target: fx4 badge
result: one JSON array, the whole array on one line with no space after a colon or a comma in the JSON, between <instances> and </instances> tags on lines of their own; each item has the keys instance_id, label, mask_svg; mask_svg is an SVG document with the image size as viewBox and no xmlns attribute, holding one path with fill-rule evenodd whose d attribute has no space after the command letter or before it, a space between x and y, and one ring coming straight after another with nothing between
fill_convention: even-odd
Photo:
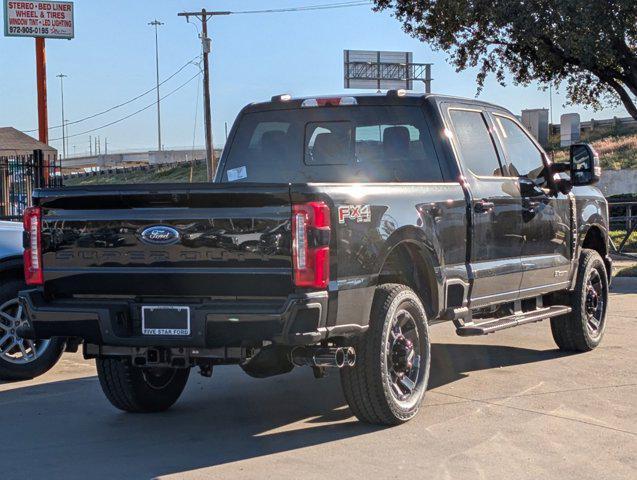
<instances>
[{"instance_id":1,"label":"fx4 badge","mask_svg":"<svg viewBox=\"0 0 637 480\"><path fill-rule=\"evenodd\" d=\"M340 224L344 224L348 220L354 220L358 223L367 223L371 222L371 210L370 205L340 205L338 208L338 219Z\"/></svg>"}]
</instances>

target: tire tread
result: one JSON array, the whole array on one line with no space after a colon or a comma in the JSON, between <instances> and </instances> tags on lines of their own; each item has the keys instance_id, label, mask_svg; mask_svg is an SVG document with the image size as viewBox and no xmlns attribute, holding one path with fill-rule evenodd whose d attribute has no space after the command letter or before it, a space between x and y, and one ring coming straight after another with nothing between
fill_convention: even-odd
<instances>
[{"instance_id":1,"label":"tire tread","mask_svg":"<svg viewBox=\"0 0 637 480\"><path fill-rule=\"evenodd\" d=\"M355 344L357 355L358 368L346 368L341 371L341 379L344 395L353 414L361 421L372 424L395 425L402 423L412 418L415 413L404 416L391 409L386 399L383 384L379 352L374 351L373 346L382 343L384 323L386 314L397 297L415 295L409 287L401 284L384 284L377 287L371 309L369 329L364 335L358 338Z\"/></svg>"},{"instance_id":2,"label":"tire tread","mask_svg":"<svg viewBox=\"0 0 637 480\"><path fill-rule=\"evenodd\" d=\"M140 367L133 367L128 359L98 358L96 363L100 384L105 395L112 405L121 410L134 413L156 412L165 410L171 406L178 398L185 386L188 376L187 372L176 377L165 389L157 391L149 391L143 383L140 373L133 370Z\"/></svg>"},{"instance_id":3,"label":"tire tread","mask_svg":"<svg viewBox=\"0 0 637 480\"><path fill-rule=\"evenodd\" d=\"M560 350L567 351L585 352L594 349L599 343L601 336L595 341L593 341L589 338L584 321L583 300L586 278L591 268L594 268L594 263L599 263L602 269L602 276L607 278L604 263L597 251L589 249L582 249L579 260L575 290L570 293L571 305L572 311L568 314L550 319L551 330L554 340ZM606 298L606 309L608 304L608 298ZM602 281L607 282L603 278Z\"/></svg>"}]
</instances>

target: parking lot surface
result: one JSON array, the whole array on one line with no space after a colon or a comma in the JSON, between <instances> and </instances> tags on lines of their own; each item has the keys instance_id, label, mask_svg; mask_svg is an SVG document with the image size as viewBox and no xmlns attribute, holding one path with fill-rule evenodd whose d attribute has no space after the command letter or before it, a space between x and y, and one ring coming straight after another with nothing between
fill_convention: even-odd
<instances>
[{"instance_id":1,"label":"parking lot surface","mask_svg":"<svg viewBox=\"0 0 637 480\"><path fill-rule=\"evenodd\" d=\"M637 282L633 279L615 280L606 335L599 349L586 354L559 353L552 340L548 322L524 326L483 337L457 338L451 324L432 326L433 350L430 386L423 409L415 420L393 429L361 425L351 415L341 393L338 374L316 381L309 369L296 369L292 374L260 380L250 378L237 367L217 367L211 380L192 372L186 392L172 410L162 414L135 415L115 411L101 393L93 362L84 361L80 354L67 354L51 372L30 382L0 383L0 409L2 421L2 478L205 478L258 479L395 478L620 479L637 478Z\"/></svg>"}]
</instances>

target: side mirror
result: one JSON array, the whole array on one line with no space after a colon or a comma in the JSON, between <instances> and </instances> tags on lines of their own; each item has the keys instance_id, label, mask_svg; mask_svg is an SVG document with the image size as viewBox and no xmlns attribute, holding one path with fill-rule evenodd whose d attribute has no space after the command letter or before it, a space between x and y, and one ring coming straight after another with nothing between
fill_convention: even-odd
<instances>
[{"instance_id":1,"label":"side mirror","mask_svg":"<svg viewBox=\"0 0 637 480\"><path fill-rule=\"evenodd\" d=\"M599 156L592 146L588 144L573 144L570 148L570 170L571 182L573 186L591 185L597 183L601 176L601 168L599 162Z\"/></svg>"}]
</instances>

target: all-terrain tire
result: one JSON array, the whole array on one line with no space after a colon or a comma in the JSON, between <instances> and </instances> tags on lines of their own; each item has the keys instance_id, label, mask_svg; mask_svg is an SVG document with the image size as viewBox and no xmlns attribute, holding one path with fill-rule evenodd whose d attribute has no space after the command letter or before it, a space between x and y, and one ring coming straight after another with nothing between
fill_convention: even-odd
<instances>
[{"instance_id":1,"label":"all-terrain tire","mask_svg":"<svg viewBox=\"0 0 637 480\"><path fill-rule=\"evenodd\" d=\"M113 406L124 411L138 413L160 412L168 409L177 401L184 389L189 376L189 369L165 368L144 368L132 366L128 359L98 358L96 362L99 381L104 393Z\"/></svg>"},{"instance_id":2,"label":"all-terrain tire","mask_svg":"<svg viewBox=\"0 0 637 480\"><path fill-rule=\"evenodd\" d=\"M367 423L385 425L396 425L406 422L416 415L422 402L427 387L430 365L430 342L426 314L419 298L409 287L399 284L385 284L377 287L372 306L368 331L357 339L354 346L357 356L356 366L341 369L341 379L344 395L353 414L360 420ZM406 400L402 401L396 397L392 387L392 371L390 358L392 358L391 333L396 315L402 315L402 311L407 311L414 321L417 332L419 354L417 364L418 370L414 388Z\"/></svg>"},{"instance_id":3,"label":"all-terrain tire","mask_svg":"<svg viewBox=\"0 0 637 480\"><path fill-rule=\"evenodd\" d=\"M17 380L28 380L34 378L43 374L52 368L58 361L65 347L65 340L62 338L53 338L46 342L46 347L40 344L41 350L38 348L38 356L29 362L17 363L10 361L0 353L0 380L16 381ZM23 281L16 278L8 280L0 284L0 307L13 302L17 307L17 302L18 292L26 287ZM3 337L6 332L0 328L0 337Z\"/></svg>"},{"instance_id":4,"label":"all-terrain tire","mask_svg":"<svg viewBox=\"0 0 637 480\"><path fill-rule=\"evenodd\" d=\"M570 305L573 309L569 314L552 318L550 323L553 337L560 350L583 352L592 350L598 346L604 334L606 323L606 314L608 302L608 278L605 265L598 252L588 249L582 249L580 256L575 289L570 294ZM594 302L595 310L599 309L599 320L591 320L591 314L593 307L591 297L591 287L596 298ZM592 327L599 321L597 328Z\"/></svg>"}]
</instances>

